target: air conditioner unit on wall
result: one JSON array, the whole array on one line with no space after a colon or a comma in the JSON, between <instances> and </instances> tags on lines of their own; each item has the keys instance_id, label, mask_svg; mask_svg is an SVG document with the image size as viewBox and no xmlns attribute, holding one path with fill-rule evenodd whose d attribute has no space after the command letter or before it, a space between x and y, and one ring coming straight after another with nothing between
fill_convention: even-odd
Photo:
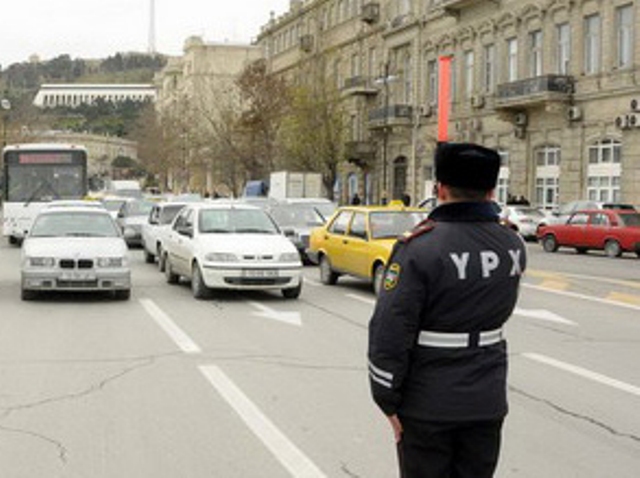
<instances>
[{"instance_id":1,"label":"air conditioner unit on wall","mask_svg":"<svg viewBox=\"0 0 640 478\"><path fill-rule=\"evenodd\" d=\"M420 116L427 117L433 116L434 108L431 104L427 104L425 105L420 105L418 111Z\"/></svg>"},{"instance_id":2,"label":"air conditioner unit on wall","mask_svg":"<svg viewBox=\"0 0 640 478\"><path fill-rule=\"evenodd\" d=\"M475 108L480 108L484 107L485 101L484 96L482 95L473 95L471 98L470 102L472 107Z\"/></svg>"},{"instance_id":3,"label":"air conditioner unit on wall","mask_svg":"<svg viewBox=\"0 0 640 478\"><path fill-rule=\"evenodd\" d=\"M575 106L571 106L567 108L566 112L566 116L569 121L578 121L582 119L582 111L579 107Z\"/></svg>"},{"instance_id":4,"label":"air conditioner unit on wall","mask_svg":"<svg viewBox=\"0 0 640 478\"><path fill-rule=\"evenodd\" d=\"M626 115L628 118L628 126L631 128L640 128L640 113L632 113L628 115Z\"/></svg>"},{"instance_id":5,"label":"air conditioner unit on wall","mask_svg":"<svg viewBox=\"0 0 640 478\"><path fill-rule=\"evenodd\" d=\"M513 133L515 138L520 139L524 139L526 135L526 131L525 128L521 127L515 127Z\"/></svg>"},{"instance_id":6,"label":"air conditioner unit on wall","mask_svg":"<svg viewBox=\"0 0 640 478\"><path fill-rule=\"evenodd\" d=\"M515 125L520 126L526 126L528 122L528 118L526 113L517 113L514 117L514 121Z\"/></svg>"},{"instance_id":7,"label":"air conditioner unit on wall","mask_svg":"<svg viewBox=\"0 0 640 478\"><path fill-rule=\"evenodd\" d=\"M628 129L630 126L630 115L620 115L615 118L615 124L617 128L622 129Z\"/></svg>"},{"instance_id":8,"label":"air conditioner unit on wall","mask_svg":"<svg viewBox=\"0 0 640 478\"><path fill-rule=\"evenodd\" d=\"M640 99L635 98L630 101L630 107L632 111L636 111L640 112Z\"/></svg>"}]
</instances>

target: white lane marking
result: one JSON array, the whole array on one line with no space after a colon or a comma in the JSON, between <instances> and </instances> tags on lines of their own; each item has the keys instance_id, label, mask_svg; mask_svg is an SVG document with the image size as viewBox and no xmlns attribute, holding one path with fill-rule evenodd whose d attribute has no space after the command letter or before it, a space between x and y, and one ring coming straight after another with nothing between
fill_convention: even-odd
<instances>
[{"instance_id":1,"label":"white lane marking","mask_svg":"<svg viewBox=\"0 0 640 478\"><path fill-rule=\"evenodd\" d=\"M632 304L600 298L572 292L562 291L550 289L534 285L522 283L522 287L528 288L544 292L552 293L589 301L595 302L607 305L611 305L640 311L640 307Z\"/></svg>"},{"instance_id":2,"label":"white lane marking","mask_svg":"<svg viewBox=\"0 0 640 478\"><path fill-rule=\"evenodd\" d=\"M217 366L211 365L207 366L200 366L199 369L219 393L241 418L249 428L264 444L293 477L300 478L323 478L327 476L287 438L261 411Z\"/></svg>"},{"instance_id":3,"label":"white lane marking","mask_svg":"<svg viewBox=\"0 0 640 478\"><path fill-rule=\"evenodd\" d=\"M302 326L301 316L299 312L291 312L277 311L261 303L253 301L248 301L249 304L259 310L253 313L253 315L283 322L291 325Z\"/></svg>"},{"instance_id":4,"label":"white lane marking","mask_svg":"<svg viewBox=\"0 0 640 478\"><path fill-rule=\"evenodd\" d=\"M576 322L566 319L554 313L544 309L523 309L515 307L513 314L515 315L553 322L555 322L567 325L576 326Z\"/></svg>"},{"instance_id":5,"label":"white lane marking","mask_svg":"<svg viewBox=\"0 0 640 478\"><path fill-rule=\"evenodd\" d=\"M359 295L355 294L349 294L351 293L345 295L348 297L370 305L375 305L376 301L376 299L372 299L372 298Z\"/></svg>"},{"instance_id":6,"label":"white lane marking","mask_svg":"<svg viewBox=\"0 0 640 478\"><path fill-rule=\"evenodd\" d=\"M191 354L201 353L200 347L181 329L175 324L167 314L163 311L150 299L139 299L140 302L147 312L155 321L169 336L178 346L183 352Z\"/></svg>"},{"instance_id":7,"label":"white lane marking","mask_svg":"<svg viewBox=\"0 0 640 478\"><path fill-rule=\"evenodd\" d=\"M530 359L574 374L602 384L610 386L622 391L638 396L640 396L640 388L595 372L576 366L542 355L534 353L524 353L523 356Z\"/></svg>"}]
</instances>

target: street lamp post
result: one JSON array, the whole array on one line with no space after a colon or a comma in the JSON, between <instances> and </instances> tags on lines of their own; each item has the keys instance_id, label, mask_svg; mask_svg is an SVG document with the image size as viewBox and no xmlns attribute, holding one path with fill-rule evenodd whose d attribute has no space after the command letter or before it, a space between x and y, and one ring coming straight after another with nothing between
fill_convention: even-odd
<instances>
[{"instance_id":1,"label":"street lamp post","mask_svg":"<svg viewBox=\"0 0 640 478\"><path fill-rule=\"evenodd\" d=\"M396 80L395 76L390 74L390 65L388 60L384 65L384 75L376 80L376 83L384 85L384 98L383 121L383 125L382 132L383 130L382 171L382 188L383 194L388 194L387 178L388 162L388 138L389 134L388 119L390 103L390 92L389 83Z\"/></svg>"},{"instance_id":2,"label":"street lamp post","mask_svg":"<svg viewBox=\"0 0 640 478\"><path fill-rule=\"evenodd\" d=\"M2 111L3 129L3 147L7 145L7 126L9 114L11 107L11 102L6 98L0 99L0 107Z\"/></svg>"}]
</instances>

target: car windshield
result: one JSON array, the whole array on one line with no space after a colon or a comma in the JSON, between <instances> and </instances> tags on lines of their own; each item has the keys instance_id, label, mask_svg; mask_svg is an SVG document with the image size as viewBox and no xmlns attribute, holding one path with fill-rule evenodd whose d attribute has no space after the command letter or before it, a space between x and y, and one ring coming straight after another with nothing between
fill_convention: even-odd
<instances>
[{"instance_id":1,"label":"car windshield","mask_svg":"<svg viewBox=\"0 0 640 478\"><path fill-rule=\"evenodd\" d=\"M523 216L532 218L536 219L540 219L544 217L544 214L539 209L533 208L519 208L515 210L517 211L516 212L519 216Z\"/></svg>"},{"instance_id":2,"label":"car windshield","mask_svg":"<svg viewBox=\"0 0 640 478\"><path fill-rule=\"evenodd\" d=\"M372 239L394 238L412 229L420 222L428 217L427 211L422 212L412 211L383 211L379 212L373 212L370 214L369 221Z\"/></svg>"},{"instance_id":3,"label":"car windshield","mask_svg":"<svg viewBox=\"0 0 640 478\"><path fill-rule=\"evenodd\" d=\"M170 224L178 213L184 208L184 204L177 204L173 205L166 205L161 209L159 219L159 224L163 225Z\"/></svg>"},{"instance_id":4,"label":"car windshield","mask_svg":"<svg viewBox=\"0 0 640 478\"><path fill-rule=\"evenodd\" d=\"M625 226L638 227L640 226L640 213L636 213L638 214L620 214L620 218L622 222Z\"/></svg>"},{"instance_id":5,"label":"car windshield","mask_svg":"<svg viewBox=\"0 0 640 478\"><path fill-rule=\"evenodd\" d=\"M101 201L103 205L108 211L118 211L121 207L126 201L126 199L105 199Z\"/></svg>"},{"instance_id":6,"label":"car windshield","mask_svg":"<svg viewBox=\"0 0 640 478\"><path fill-rule=\"evenodd\" d=\"M150 212L153 207L154 203L147 201L131 201L127 206L125 215L129 217L134 216L147 216Z\"/></svg>"},{"instance_id":7,"label":"car windshield","mask_svg":"<svg viewBox=\"0 0 640 478\"><path fill-rule=\"evenodd\" d=\"M30 233L30 237L118 237L118 230L112 218L107 213L99 214L93 214L85 212L65 212L41 214L35 221Z\"/></svg>"},{"instance_id":8,"label":"car windshield","mask_svg":"<svg viewBox=\"0 0 640 478\"><path fill-rule=\"evenodd\" d=\"M278 206L270 209L269 211L276 222L281 228L286 227L296 227L301 228L321 226L325 221L322 215L313 206L300 205L295 206Z\"/></svg>"},{"instance_id":9,"label":"car windshield","mask_svg":"<svg viewBox=\"0 0 640 478\"><path fill-rule=\"evenodd\" d=\"M267 213L259 209L244 209L226 208L224 209L205 209L200 212L199 219L199 232L204 234L211 233L250 233L279 234L279 230Z\"/></svg>"}]
</instances>

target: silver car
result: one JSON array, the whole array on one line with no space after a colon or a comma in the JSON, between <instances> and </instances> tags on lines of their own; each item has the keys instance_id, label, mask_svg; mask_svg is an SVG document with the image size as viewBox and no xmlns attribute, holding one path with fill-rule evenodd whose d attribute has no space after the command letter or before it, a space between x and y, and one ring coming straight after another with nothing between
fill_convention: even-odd
<instances>
[{"instance_id":1,"label":"silver car","mask_svg":"<svg viewBox=\"0 0 640 478\"><path fill-rule=\"evenodd\" d=\"M23 300L33 300L40 291L111 291L117 299L128 300L130 296L131 278L127 246L113 219L106 210L92 207L71 207L55 208L46 209L39 213L23 244L21 266L21 296Z\"/></svg>"}]
</instances>

